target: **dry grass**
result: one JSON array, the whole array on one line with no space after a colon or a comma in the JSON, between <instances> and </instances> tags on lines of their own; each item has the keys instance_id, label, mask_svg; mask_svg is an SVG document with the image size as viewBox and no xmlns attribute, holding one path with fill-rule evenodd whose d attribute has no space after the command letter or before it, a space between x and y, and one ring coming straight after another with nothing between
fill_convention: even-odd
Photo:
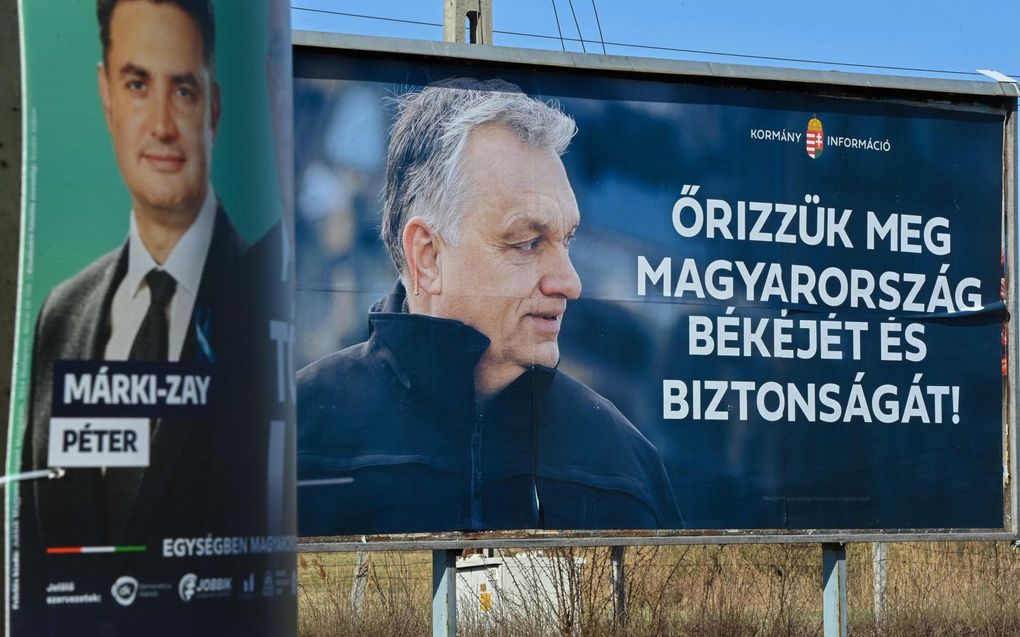
<instances>
[{"instance_id":1,"label":"dry grass","mask_svg":"<svg viewBox=\"0 0 1020 637\"><path fill-rule=\"evenodd\" d=\"M776 637L821 635L821 549L819 545L735 546L682 546L631 548L627 550L625 588L627 623L623 628L614 621L609 548L546 550L546 556L566 557L554 577L555 601L546 605L532 599L505 602L486 614L462 608L459 633L465 637L620 637L692 636ZM889 544L887 555L887 607L881 623L876 621L873 603L871 545L859 544L848 546L849 633L879 637L948 636L1020 636L1020 557L1008 543L967 543ZM399 637L431 634L431 556L428 552L370 553L361 571L364 593L359 613L352 599L356 555L352 554L303 554L300 558L300 634L304 637L374 636ZM525 581L516 583L525 589L536 584Z\"/></svg>"},{"instance_id":2,"label":"dry grass","mask_svg":"<svg viewBox=\"0 0 1020 637\"><path fill-rule=\"evenodd\" d=\"M425 552L403 553L373 553L361 569L364 592L360 612L356 612L352 595L356 561L355 553L299 554L299 634L306 637L331 637L353 635L368 637L400 637L406 635L431 635L431 555Z\"/></svg>"}]
</instances>

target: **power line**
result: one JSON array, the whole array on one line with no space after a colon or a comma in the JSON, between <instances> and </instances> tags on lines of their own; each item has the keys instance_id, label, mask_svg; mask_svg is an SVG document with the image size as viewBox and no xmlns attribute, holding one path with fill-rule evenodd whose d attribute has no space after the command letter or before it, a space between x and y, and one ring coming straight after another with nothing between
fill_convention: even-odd
<instances>
[{"instance_id":1,"label":"power line","mask_svg":"<svg viewBox=\"0 0 1020 637\"><path fill-rule=\"evenodd\" d=\"M760 55L722 52L717 51L679 48L662 46L625 43L606 41L607 46L685 53L773 61L791 62L820 65L905 71L975 76L983 76L976 72L925 68L892 66L858 63L853 63ZM555 36L510 31L494 30L494 33L543 39L556 39ZM566 41L577 41L577 39L566 37Z\"/></svg>"},{"instance_id":2,"label":"power line","mask_svg":"<svg viewBox=\"0 0 1020 637\"><path fill-rule=\"evenodd\" d=\"M426 26L443 27L443 24L430 22L386 17L327 10L303 7L291 5L290 9L301 11L358 18L409 24L421 25Z\"/></svg>"},{"instance_id":3,"label":"power line","mask_svg":"<svg viewBox=\"0 0 1020 637\"><path fill-rule=\"evenodd\" d=\"M918 67L896 66L784 57L671 47L664 46L605 41L603 46L671 52L771 61L870 69L985 77L976 71L964 71ZM295 10L358 18L442 28L442 23L421 21L302 7L292 5L291 9ZM555 0L551 0L560 36L493 29L493 33L499 34L550 40L559 40L565 52L565 41L596 43L596 41L579 38L563 37L555 4ZM1013 78L1020 73L1005 73Z\"/></svg>"},{"instance_id":4,"label":"power line","mask_svg":"<svg viewBox=\"0 0 1020 637\"><path fill-rule=\"evenodd\" d=\"M566 51L564 39L561 28L560 22L558 16L558 12L556 7L555 0L551 0L553 10L561 47L564 52Z\"/></svg>"},{"instance_id":5,"label":"power line","mask_svg":"<svg viewBox=\"0 0 1020 637\"><path fill-rule=\"evenodd\" d=\"M573 6L572 0L568 0L568 2L570 9L580 41L582 49L582 51L586 53L585 41L582 34L580 30L579 23L577 19L576 13Z\"/></svg>"},{"instance_id":6,"label":"power line","mask_svg":"<svg viewBox=\"0 0 1020 637\"><path fill-rule=\"evenodd\" d=\"M603 54L607 54L605 43L605 41L601 27L598 11L596 5L595 0L591 0L596 20L598 31L603 52Z\"/></svg>"}]
</instances>

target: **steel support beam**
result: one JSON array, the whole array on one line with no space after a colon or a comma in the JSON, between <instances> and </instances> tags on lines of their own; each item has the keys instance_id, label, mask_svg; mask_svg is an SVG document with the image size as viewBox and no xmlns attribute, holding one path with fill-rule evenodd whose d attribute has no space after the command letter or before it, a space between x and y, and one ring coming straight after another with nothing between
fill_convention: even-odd
<instances>
[{"instance_id":1,"label":"steel support beam","mask_svg":"<svg viewBox=\"0 0 1020 637\"><path fill-rule=\"evenodd\" d=\"M432 615L433 637L456 637L456 558L460 550L434 550L432 572L433 590Z\"/></svg>"},{"instance_id":2,"label":"steel support beam","mask_svg":"<svg viewBox=\"0 0 1020 637\"><path fill-rule=\"evenodd\" d=\"M844 544L836 543L823 544L823 571L822 575L823 597L823 631L824 637L846 637L847 631L846 549Z\"/></svg>"}]
</instances>

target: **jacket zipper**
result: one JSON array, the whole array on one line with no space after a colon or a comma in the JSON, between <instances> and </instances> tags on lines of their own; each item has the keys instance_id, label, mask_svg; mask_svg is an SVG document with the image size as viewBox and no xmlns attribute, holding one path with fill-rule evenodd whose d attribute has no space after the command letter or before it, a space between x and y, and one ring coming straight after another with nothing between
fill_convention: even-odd
<instances>
[{"instance_id":1,"label":"jacket zipper","mask_svg":"<svg viewBox=\"0 0 1020 637\"><path fill-rule=\"evenodd\" d=\"M474 428L471 443L471 504L470 508L471 528L479 530L483 529L482 522L482 503L481 484L483 467L482 466L482 435L484 420L484 414L480 413L475 417Z\"/></svg>"}]
</instances>

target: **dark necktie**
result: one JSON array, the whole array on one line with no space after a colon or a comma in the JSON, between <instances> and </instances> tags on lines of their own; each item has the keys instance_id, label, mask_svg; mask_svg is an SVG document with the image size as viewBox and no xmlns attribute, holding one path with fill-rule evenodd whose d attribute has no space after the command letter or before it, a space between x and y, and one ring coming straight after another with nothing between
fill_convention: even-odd
<instances>
[{"instance_id":1,"label":"dark necktie","mask_svg":"<svg viewBox=\"0 0 1020 637\"><path fill-rule=\"evenodd\" d=\"M150 292L150 305L132 344L128 360L157 362L168 360L169 321L168 312L170 303L176 290L177 281L169 274L154 268L146 274L145 279Z\"/></svg>"},{"instance_id":2,"label":"dark necktie","mask_svg":"<svg viewBox=\"0 0 1020 637\"><path fill-rule=\"evenodd\" d=\"M177 281L166 272L154 268L146 274L145 280L150 292L150 304L132 344L128 360L154 362L168 361L169 345L169 306L176 290ZM114 542L119 537L144 475L144 468L136 467L108 468L105 477L106 503L108 526ZM153 419L150 434L150 451L154 436L157 422Z\"/></svg>"}]
</instances>

